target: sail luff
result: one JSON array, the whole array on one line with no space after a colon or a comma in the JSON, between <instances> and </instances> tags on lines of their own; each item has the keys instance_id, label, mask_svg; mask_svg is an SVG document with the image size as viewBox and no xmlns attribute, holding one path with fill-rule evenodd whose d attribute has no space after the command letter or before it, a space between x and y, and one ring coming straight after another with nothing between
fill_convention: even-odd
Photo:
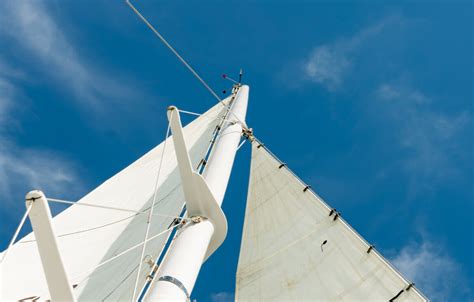
<instances>
[{"instance_id":1,"label":"sail luff","mask_svg":"<svg viewBox=\"0 0 474 302\"><path fill-rule=\"evenodd\" d=\"M357 238L366 246L367 250L370 249L371 252L379 258L379 260L383 262L408 286L412 283L403 276L396 267L395 267L379 253L377 249L372 245L349 224L345 220L342 216L338 216L338 220ZM287 169L292 175L296 179L299 181L303 189L305 189L313 195L322 205L326 207L328 211L335 210L335 209L330 207L317 193L296 174L279 158L270 150L259 140L255 138L255 142L259 144L263 148L277 161L281 164L284 164L283 168ZM417 292L425 299L427 299L421 292Z\"/></svg>"},{"instance_id":2,"label":"sail luff","mask_svg":"<svg viewBox=\"0 0 474 302\"><path fill-rule=\"evenodd\" d=\"M425 297L413 286L386 260L376 251L345 221L300 179L266 148L262 148L261 142L257 141L252 144L252 160L248 198L237 274L236 297L237 301L295 300L339 300L356 301L389 300L401 291L403 293L397 300L427 301Z\"/></svg>"}]
</instances>

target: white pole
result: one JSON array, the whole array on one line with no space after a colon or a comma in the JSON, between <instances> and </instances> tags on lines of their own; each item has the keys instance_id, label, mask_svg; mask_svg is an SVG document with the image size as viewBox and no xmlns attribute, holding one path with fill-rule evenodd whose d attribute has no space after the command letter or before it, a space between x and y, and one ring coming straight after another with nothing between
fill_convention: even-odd
<instances>
[{"instance_id":1,"label":"white pole","mask_svg":"<svg viewBox=\"0 0 474 302\"><path fill-rule=\"evenodd\" d=\"M52 224L52 217L48 203L46 198L42 191L35 190L28 193L25 198L27 208L31 207L29 216L36 241L42 264L48 287L52 301L76 301L71 284L68 279L61 257Z\"/></svg>"},{"instance_id":2,"label":"white pole","mask_svg":"<svg viewBox=\"0 0 474 302\"><path fill-rule=\"evenodd\" d=\"M214 232L214 226L211 221L204 219L199 222L186 225L174 239L157 273L145 298L148 301L188 301L191 294L201 267L212 236ZM227 118L229 121L224 125L206 166L203 176L218 204L221 205L227 187L235 156L242 132L242 126L238 121L244 122L247 109L249 87L245 85L240 87Z\"/></svg>"}]
</instances>

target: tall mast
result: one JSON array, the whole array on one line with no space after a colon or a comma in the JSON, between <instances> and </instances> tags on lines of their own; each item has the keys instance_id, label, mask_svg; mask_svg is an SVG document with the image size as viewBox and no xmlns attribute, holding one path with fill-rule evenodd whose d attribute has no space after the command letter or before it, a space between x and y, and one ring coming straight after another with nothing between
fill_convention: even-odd
<instances>
[{"instance_id":1,"label":"tall mast","mask_svg":"<svg viewBox=\"0 0 474 302\"><path fill-rule=\"evenodd\" d=\"M148 291L145 300L152 301L185 301L189 299L201 267L206 258L213 236L220 226L205 217L199 217L192 222L180 229L170 246L168 251L160 266ZM242 132L242 123L245 119L247 109L249 86L244 85L239 87L234 101L227 115L227 120L223 125L222 130L213 149L203 174L203 178L219 207L221 206L225 193Z\"/></svg>"}]
</instances>

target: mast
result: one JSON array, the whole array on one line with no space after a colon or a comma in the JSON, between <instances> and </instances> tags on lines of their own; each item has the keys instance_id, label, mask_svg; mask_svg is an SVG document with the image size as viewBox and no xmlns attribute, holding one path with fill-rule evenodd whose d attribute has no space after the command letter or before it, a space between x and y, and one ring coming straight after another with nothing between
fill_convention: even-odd
<instances>
[{"instance_id":1,"label":"mast","mask_svg":"<svg viewBox=\"0 0 474 302\"><path fill-rule=\"evenodd\" d=\"M145 297L149 301L185 301L189 300L199 272L203 263L207 258L211 242L215 233L222 232L221 226L204 217L196 217L193 222L185 226L179 231L171 244ZM203 178L219 207L222 203L243 129L241 123L245 121L248 99L249 87L244 85L237 87L236 96L227 115L227 120L223 125L222 130L213 149L203 174Z\"/></svg>"}]
</instances>

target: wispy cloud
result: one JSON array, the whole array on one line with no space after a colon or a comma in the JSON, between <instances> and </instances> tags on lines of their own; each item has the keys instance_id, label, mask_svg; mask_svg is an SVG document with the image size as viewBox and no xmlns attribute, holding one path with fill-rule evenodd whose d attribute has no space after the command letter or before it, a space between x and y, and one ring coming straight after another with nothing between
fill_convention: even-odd
<instances>
[{"instance_id":1,"label":"wispy cloud","mask_svg":"<svg viewBox=\"0 0 474 302\"><path fill-rule=\"evenodd\" d=\"M325 45L315 48L310 56L304 65L305 73L309 80L323 85L330 89L338 88L343 80L343 78L351 66L351 61L347 58L346 53L347 50L342 47Z\"/></svg>"},{"instance_id":2,"label":"wispy cloud","mask_svg":"<svg viewBox=\"0 0 474 302\"><path fill-rule=\"evenodd\" d=\"M7 123L10 118L9 114L8 113L13 105L12 98L14 87L9 83L11 82L7 81L1 77L0 78L0 125L3 125ZM0 131L2 131L1 128Z\"/></svg>"},{"instance_id":3,"label":"wispy cloud","mask_svg":"<svg viewBox=\"0 0 474 302\"><path fill-rule=\"evenodd\" d=\"M225 292L221 292L217 293L212 293L211 296L211 301L214 302L229 302L234 301L234 295L233 293Z\"/></svg>"},{"instance_id":4,"label":"wispy cloud","mask_svg":"<svg viewBox=\"0 0 474 302\"><path fill-rule=\"evenodd\" d=\"M415 194L436 184L459 174L457 160L466 155L463 147L464 143L463 136L472 121L469 111L450 113L436 111L432 105L433 101L431 97L427 96L417 89L405 83L395 83L384 83L376 89L375 98L377 111L375 113L382 124L388 129L392 129L396 136L395 146L403 151L400 161L401 167L411 177L410 194Z\"/></svg>"},{"instance_id":5,"label":"wispy cloud","mask_svg":"<svg viewBox=\"0 0 474 302\"><path fill-rule=\"evenodd\" d=\"M74 93L74 98L78 103L96 111L102 111L106 104L123 102L125 97L129 96L134 93L124 85L113 80L111 75L105 74L78 54L73 44L56 20L52 17L44 3L40 1L4 1L0 6L3 13L0 23L0 34L11 39L32 57L32 63L41 65L41 72L55 79L58 83L58 87L65 87Z\"/></svg>"},{"instance_id":6,"label":"wispy cloud","mask_svg":"<svg viewBox=\"0 0 474 302\"><path fill-rule=\"evenodd\" d=\"M397 17L391 16L378 23L368 27L356 33L352 36L347 38L343 38L336 41L321 45L315 47L301 65L305 79L323 86L330 90L338 89L351 69L353 64L353 57L366 42L382 33L387 26L401 20Z\"/></svg>"},{"instance_id":7,"label":"wispy cloud","mask_svg":"<svg viewBox=\"0 0 474 302\"><path fill-rule=\"evenodd\" d=\"M77 167L70 161L66 159L60 154L47 150L43 150L28 148L22 148L7 141L3 140L0 144L0 193L2 197L2 206L18 208L12 202L32 189L40 189L50 196L61 196L67 199L73 199L77 197L78 192L83 191L82 183L76 173ZM8 204L4 204L5 200Z\"/></svg>"},{"instance_id":8,"label":"wispy cloud","mask_svg":"<svg viewBox=\"0 0 474 302\"><path fill-rule=\"evenodd\" d=\"M9 72L0 73L0 193L2 206L13 209L22 209L14 201L22 200L25 193L32 189L43 189L49 194L60 196L72 196L77 197L78 193L82 191L82 183L76 173L78 169L76 165L59 153L44 149L20 146L14 142L12 135L20 126L17 122L20 110L25 110L28 100L22 93L21 89L15 84L15 80L24 79L24 74L10 67ZM5 61L0 58L0 64Z\"/></svg>"},{"instance_id":9,"label":"wispy cloud","mask_svg":"<svg viewBox=\"0 0 474 302\"><path fill-rule=\"evenodd\" d=\"M397 255L392 259L392 263L410 280L416 283L416 286L433 301L448 301L468 295L470 290L462 273L461 266L441 248L439 244L427 241L424 241L419 244L413 243L403 247Z\"/></svg>"}]
</instances>

